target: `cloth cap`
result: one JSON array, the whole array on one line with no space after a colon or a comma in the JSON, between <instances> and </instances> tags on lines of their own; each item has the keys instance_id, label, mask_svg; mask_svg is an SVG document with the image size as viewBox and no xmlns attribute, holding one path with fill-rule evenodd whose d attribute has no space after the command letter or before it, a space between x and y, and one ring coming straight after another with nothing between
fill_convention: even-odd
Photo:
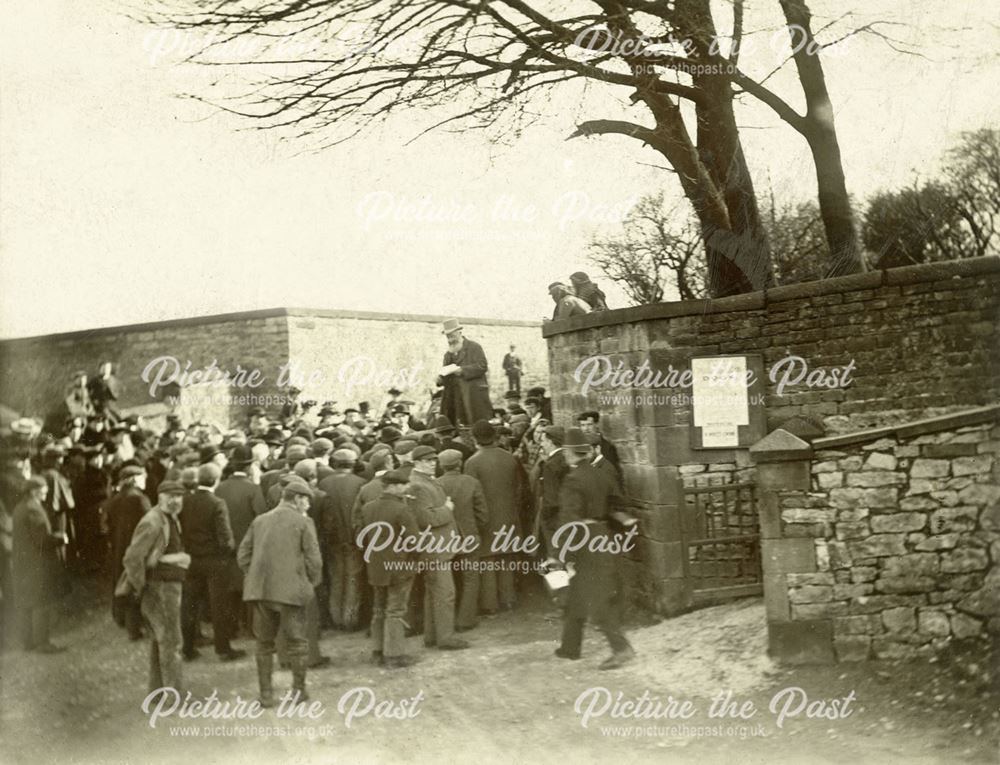
<instances>
[{"instance_id":1,"label":"cloth cap","mask_svg":"<svg viewBox=\"0 0 1000 765\"><path fill-rule=\"evenodd\" d=\"M437 452L432 446L422 445L413 449L411 457L414 461L426 459L437 456Z\"/></svg>"},{"instance_id":2,"label":"cloth cap","mask_svg":"<svg viewBox=\"0 0 1000 765\"><path fill-rule=\"evenodd\" d=\"M463 454L459 450L451 449L446 449L438 454L438 462L442 469L447 469L461 465L463 458Z\"/></svg>"},{"instance_id":3,"label":"cloth cap","mask_svg":"<svg viewBox=\"0 0 1000 765\"><path fill-rule=\"evenodd\" d=\"M411 454L417 446L417 442L409 439L399 441L395 444L394 451L395 454L400 455Z\"/></svg>"},{"instance_id":4,"label":"cloth cap","mask_svg":"<svg viewBox=\"0 0 1000 765\"><path fill-rule=\"evenodd\" d=\"M158 494L162 495L165 494L185 494L185 489L181 483L171 480L164 480L158 485L157 490Z\"/></svg>"},{"instance_id":5,"label":"cloth cap","mask_svg":"<svg viewBox=\"0 0 1000 765\"><path fill-rule=\"evenodd\" d=\"M119 474L119 479L124 480L133 477L145 474L145 470L141 467L136 465L130 465L122 468Z\"/></svg>"},{"instance_id":6,"label":"cloth cap","mask_svg":"<svg viewBox=\"0 0 1000 765\"><path fill-rule=\"evenodd\" d=\"M311 447L312 454L315 456L320 456L328 454L333 450L333 443L330 439L324 438L318 438L312 442Z\"/></svg>"}]
</instances>

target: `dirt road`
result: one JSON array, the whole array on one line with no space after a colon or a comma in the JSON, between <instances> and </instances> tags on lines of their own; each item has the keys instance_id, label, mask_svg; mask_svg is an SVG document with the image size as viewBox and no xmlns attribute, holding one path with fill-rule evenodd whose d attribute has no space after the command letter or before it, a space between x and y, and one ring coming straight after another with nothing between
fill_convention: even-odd
<instances>
[{"instance_id":1,"label":"dirt road","mask_svg":"<svg viewBox=\"0 0 1000 765\"><path fill-rule=\"evenodd\" d=\"M582 661L570 662L553 657L560 625L545 618L546 607L538 596L516 612L485 621L469 635L473 649L448 653L424 650L418 637L411 640L422 661L410 669L390 671L371 666L364 635L326 634L321 645L334 665L308 675L317 719L288 719L268 710L257 720L163 717L153 722L140 708L145 693L146 643L130 644L99 602L78 610L58 638L72 650L47 657L13 650L2 655L0 762L227 763L507 762L514 763L584 762L781 763L998 762L998 689L985 687L974 670L964 678L944 663L879 663L784 670L766 658L764 613L756 598L629 629L639 657L631 666L612 672L596 671L607 650L599 634L588 633ZM216 693L221 701L256 698L256 677L252 658L221 665L208 648L200 659L184 665L189 688L196 697ZM708 717L713 699L725 691L747 717ZM275 678L280 693L290 687L290 673L281 671ZM669 711L689 716L644 718L650 710ZM838 719L806 717L807 710Z\"/></svg>"}]
</instances>

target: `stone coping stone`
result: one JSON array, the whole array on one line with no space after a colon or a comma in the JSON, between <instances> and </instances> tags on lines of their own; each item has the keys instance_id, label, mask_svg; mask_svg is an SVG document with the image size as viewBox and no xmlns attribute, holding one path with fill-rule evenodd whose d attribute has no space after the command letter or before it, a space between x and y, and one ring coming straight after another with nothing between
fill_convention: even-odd
<instances>
[{"instance_id":1,"label":"stone coping stone","mask_svg":"<svg viewBox=\"0 0 1000 765\"><path fill-rule=\"evenodd\" d=\"M789 300L889 286L938 281L950 278L1000 272L1000 259L994 255L939 263L922 264L868 272L782 286L723 298L665 302L599 312L557 321L545 321L542 326L543 338L580 330L657 319L735 311L762 310L770 304Z\"/></svg>"},{"instance_id":2,"label":"stone coping stone","mask_svg":"<svg viewBox=\"0 0 1000 765\"><path fill-rule=\"evenodd\" d=\"M1000 419L1000 405L993 405L914 421L898 425L880 427L867 430L815 439L812 443L813 449L822 450L863 443L893 436L902 439L995 421Z\"/></svg>"}]
</instances>

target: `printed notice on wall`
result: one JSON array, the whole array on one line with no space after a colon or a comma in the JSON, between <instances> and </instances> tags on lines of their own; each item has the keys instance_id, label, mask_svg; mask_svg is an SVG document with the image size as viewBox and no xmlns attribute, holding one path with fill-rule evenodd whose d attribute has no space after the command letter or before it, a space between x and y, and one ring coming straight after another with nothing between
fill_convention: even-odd
<instances>
[{"instance_id":1,"label":"printed notice on wall","mask_svg":"<svg viewBox=\"0 0 1000 765\"><path fill-rule=\"evenodd\" d=\"M747 359L743 356L695 358L691 360L692 380L693 418L694 425L702 429L702 448L734 447L739 445L739 425L749 425L749 400L747 380Z\"/></svg>"}]
</instances>

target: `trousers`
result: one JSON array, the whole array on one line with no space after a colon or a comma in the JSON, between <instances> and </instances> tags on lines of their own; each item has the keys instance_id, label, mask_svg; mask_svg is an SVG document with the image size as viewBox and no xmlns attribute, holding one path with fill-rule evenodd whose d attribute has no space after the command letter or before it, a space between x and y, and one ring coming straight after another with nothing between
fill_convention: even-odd
<instances>
[{"instance_id":1,"label":"trousers","mask_svg":"<svg viewBox=\"0 0 1000 765\"><path fill-rule=\"evenodd\" d=\"M405 620L413 578L408 576L387 586L374 586L373 614L371 628L373 651L382 653L385 658L401 656L405 654Z\"/></svg>"},{"instance_id":2,"label":"trousers","mask_svg":"<svg viewBox=\"0 0 1000 765\"><path fill-rule=\"evenodd\" d=\"M276 649L276 639L279 634L283 636L290 658L300 657L304 658L307 654L308 646L306 635L306 607L278 603L270 601L254 601L253 626L256 642L256 656L273 656Z\"/></svg>"},{"instance_id":3,"label":"trousers","mask_svg":"<svg viewBox=\"0 0 1000 765\"><path fill-rule=\"evenodd\" d=\"M442 561L435 561L433 567L423 573L425 590L424 595L424 641L426 645L444 644L452 640L455 634L455 586L452 572L449 565L436 565L446 563Z\"/></svg>"},{"instance_id":4,"label":"trousers","mask_svg":"<svg viewBox=\"0 0 1000 765\"><path fill-rule=\"evenodd\" d=\"M162 687L171 687L183 695L183 685L181 651L182 640L181 629L181 614L182 582L148 581L142 595L140 608L151 632L149 676L149 692Z\"/></svg>"},{"instance_id":5,"label":"trousers","mask_svg":"<svg viewBox=\"0 0 1000 765\"><path fill-rule=\"evenodd\" d=\"M354 545L337 545L328 559L329 597L329 611L334 627L347 630L356 630L360 625L360 613L361 597L364 573L364 561L361 550Z\"/></svg>"}]
</instances>

